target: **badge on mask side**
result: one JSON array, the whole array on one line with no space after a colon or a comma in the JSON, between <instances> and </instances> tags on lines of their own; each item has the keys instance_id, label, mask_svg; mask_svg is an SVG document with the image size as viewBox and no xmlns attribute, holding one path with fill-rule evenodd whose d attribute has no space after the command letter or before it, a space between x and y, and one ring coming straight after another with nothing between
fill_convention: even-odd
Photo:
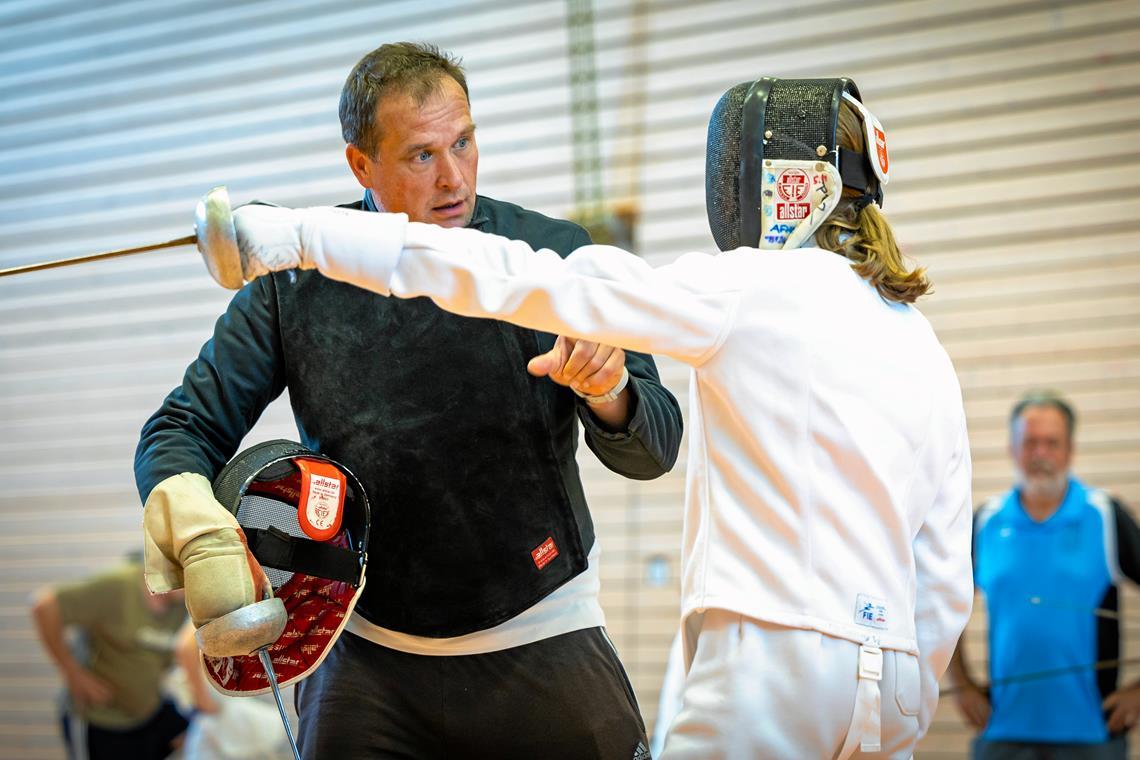
<instances>
[{"instance_id":1,"label":"badge on mask side","mask_svg":"<svg viewBox=\"0 0 1140 760\"><path fill-rule=\"evenodd\" d=\"M826 161L811 161L766 159L763 164L761 183L761 231L758 247L762 249L775 250L798 248L813 234L838 205L842 187L842 180L836 167Z\"/></svg>"},{"instance_id":2,"label":"badge on mask side","mask_svg":"<svg viewBox=\"0 0 1140 760\"><path fill-rule=\"evenodd\" d=\"M869 163L880 184L884 186L889 183L889 157L884 128L877 118L857 99L848 92L844 92L843 97L845 101L859 112L864 128L865 150L870 159Z\"/></svg>"}]
</instances>

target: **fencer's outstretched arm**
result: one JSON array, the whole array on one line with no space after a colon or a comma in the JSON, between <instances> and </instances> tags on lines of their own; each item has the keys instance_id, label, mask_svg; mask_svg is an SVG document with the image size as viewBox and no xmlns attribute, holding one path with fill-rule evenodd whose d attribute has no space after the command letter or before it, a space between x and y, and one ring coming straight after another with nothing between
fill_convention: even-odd
<instances>
[{"instance_id":1,"label":"fencer's outstretched arm","mask_svg":"<svg viewBox=\"0 0 1140 760\"><path fill-rule=\"evenodd\" d=\"M586 246L564 259L548 249L536 251L524 243L468 229L451 229L406 221L405 216L322 208L293 210L252 205L235 211L235 223L247 277L296 266L319 269L326 276L380 293L405 298L427 296L446 310L465 316L499 319L533 329L585 339L647 353L668 355L695 367L714 353L727 333L740 297L740 290L700 289L714 258L703 254L690 254L669 265L654 268L636 256L609 246Z\"/></svg>"}]
</instances>

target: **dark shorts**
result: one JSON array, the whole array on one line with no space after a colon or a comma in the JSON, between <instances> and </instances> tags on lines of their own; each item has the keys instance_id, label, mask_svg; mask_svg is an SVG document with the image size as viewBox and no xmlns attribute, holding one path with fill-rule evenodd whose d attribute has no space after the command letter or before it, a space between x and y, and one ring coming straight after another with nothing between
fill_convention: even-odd
<instances>
[{"instance_id":1,"label":"dark shorts","mask_svg":"<svg viewBox=\"0 0 1140 760\"><path fill-rule=\"evenodd\" d=\"M1124 737L1119 737L1103 744L1056 744L991 741L986 741L980 738L974 740L971 753L974 760L1124 760L1127 756L1127 744Z\"/></svg>"},{"instance_id":2,"label":"dark shorts","mask_svg":"<svg viewBox=\"0 0 1140 760\"><path fill-rule=\"evenodd\" d=\"M171 702L164 702L158 710L141 725L127 729L108 729L89 724L68 713L62 716L63 733L69 757L78 760L162 760L173 752L172 742L186 731L189 723Z\"/></svg>"},{"instance_id":3,"label":"dark shorts","mask_svg":"<svg viewBox=\"0 0 1140 760\"><path fill-rule=\"evenodd\" d=\"M298 741L304 759L323 758L403 758L425 760L436 758L541 758L545 760L632 760L648 756L645 728L629 681L608 637L600 627L565 634L517 648L468 656L424 656L399 652L344 632L322 665L294 689L300 723Z\"/></svg>"}]
</instances>

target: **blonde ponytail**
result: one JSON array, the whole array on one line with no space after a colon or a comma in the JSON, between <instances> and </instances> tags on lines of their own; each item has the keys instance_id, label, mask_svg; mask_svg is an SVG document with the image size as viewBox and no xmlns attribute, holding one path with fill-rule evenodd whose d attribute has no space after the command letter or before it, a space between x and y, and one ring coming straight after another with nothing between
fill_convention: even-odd
<instances>
[{"instance_id":1,"label":"blonde ponytail","mask_svg":"<svg viewBox=\"0 0 1140 760\"><path fill-rule=\"evenodd\" d=\"M816 233L817 245L844 256L851 261L852 268L875 287L883 298L900 303L912 303L932 289L924 268L909 270L889 225L875 204L865 204L857 191L845 188L839 205ZM837 137L840 145L858 153L863 153L865 149L862 126L859 115L849 104L843 102L840 111ZM867 191L874 192L877 188L871 187Z\"/></svg>"},{"instance_id":2,"label":"blonde ponytail","mask_svg":"<svg viewBox=\"0 0 1140 760\"><path fill-rule=\"evenodd\" d=\"M901 303L912 303L930 291L931 285L923 267L908 271L890 226L874 204L869 204L857 212L853 199L844 198L834 213L825 221L816 235L817 242L822 248L841 254L851 261L852 268L871 283L885 299Z\"/></svg>"}]
</instances>

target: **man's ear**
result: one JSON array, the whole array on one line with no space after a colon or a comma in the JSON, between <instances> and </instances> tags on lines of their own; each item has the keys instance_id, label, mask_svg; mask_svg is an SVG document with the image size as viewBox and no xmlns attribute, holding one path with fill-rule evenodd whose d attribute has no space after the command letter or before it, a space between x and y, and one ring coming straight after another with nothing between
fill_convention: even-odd
<instances>
[{"instance_id":1,"label":"man's ear","mask_svg":"<svg viewBox=\"0 0 1140 760\"><path fill-rule=\"evenodd\" d=\"M355 145L350 143L345 147L345 154L348 165L362 187L367 189L373 187L373 182L376 178L374 164L364 152Z\"/></svg>"}]
</instances>

